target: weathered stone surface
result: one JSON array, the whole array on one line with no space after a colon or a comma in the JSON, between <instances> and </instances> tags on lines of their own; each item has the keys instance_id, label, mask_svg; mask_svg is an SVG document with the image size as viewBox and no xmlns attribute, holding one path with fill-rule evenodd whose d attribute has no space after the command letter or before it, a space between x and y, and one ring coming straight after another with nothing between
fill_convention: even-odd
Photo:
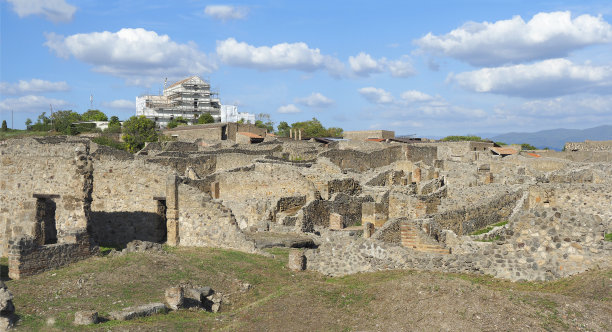
<instances>
[{"instance_id":1,"label":"weathered stone surface","mask_svg":"<svg viewBox=\"0 0 612 332\"><path fill-rule=\"evenodd\" d=\"M301 234L293 233L258 232L254 233L250 232L245 233L247 239L255 242L256 247L261 249L266 248L278 247L295 248L312 248L316 246L312 239Z\"/></svg>"},{"instance_id":2,"label":"weathered stone surface","mask_svg":"<svg viewBox=\"0 0 612 332\"><path fill-rule=\"evenodd\" d=\"M120 320L122 321L134 319L140 317L144 317L160 313L166 313L168 310L166 306L162 303L151 303L149 304L125 308L119 311L114 311L109 313L110 317L115 320Z\"/></svg>"},{"instance_id":3,"label":"weathered stone surface","mask_svg":"<svg viewBox=\"0 0 612 332\"><path fill-rule=\"evenodd\" d=\"M76 311L75 314L74 325L86 325L97 324L98 322L98 312L94 311Z\"/></svg>"},{"instance_id":4,"label":"weathered stone surface","mask_svg":"<svg viewBox=\"0 0 612 332\"><path fill-rule=\"evenodd\" d=\"M134 241L129 242L124 250L124 252L129 252L127 253L136 252L162 252L162 246L160 243L156 243L148 241L132 240Z\"/></svg>"},{"instance_id":5,"label":"weathered stone surface","mask_svg":"<svg viewBox=\"0 0 612 332\"><path fill-rule=\"evenodd\" d=\"M293 249L289 252L288 261L288 267L290 270L297 271L301 271L305 269L306 267L306 258L304 254L304 251L300 249Z\"/></svg>"},{"instance_id":6,"label":"weathered stone surface","mask_svg":"<svg viewBox=\"0 0 612 332\"><path fill-rule=\"evenodd\" d=\"M184 292L183 287L170 287L165 290L165 302L168 307L172 310L178 310L183 306L184 302Z\"/></svg>"}]
</instances>

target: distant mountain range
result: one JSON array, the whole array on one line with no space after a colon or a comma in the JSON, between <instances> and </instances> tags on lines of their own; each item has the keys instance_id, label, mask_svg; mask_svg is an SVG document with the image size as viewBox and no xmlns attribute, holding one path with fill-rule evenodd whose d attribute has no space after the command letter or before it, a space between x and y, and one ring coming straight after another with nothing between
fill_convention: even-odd
<instances>
[{"instance_id":1,"label":"distant mountain range","mask_svg":"<svg viewBox=\"0 0 612 332\"><path fill-rule=\"evenodd\" d=\"M546 147L557 150L562 150L565 142L580 142L586 140L612 140L612 125L604 125L586 129L558 129L546 130L530 133L518 133L514 132L497 135L488 138L496 142L503 142L509 144L517 144L528 143L540 149L546 148ZM484 138L488 137L480 135Z\"/></svg>"}]
</instances>

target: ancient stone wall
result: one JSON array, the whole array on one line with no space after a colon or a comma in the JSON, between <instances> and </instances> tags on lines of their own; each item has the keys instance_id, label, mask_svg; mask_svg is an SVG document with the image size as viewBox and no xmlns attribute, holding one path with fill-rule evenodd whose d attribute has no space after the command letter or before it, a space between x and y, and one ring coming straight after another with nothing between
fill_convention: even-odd
<instances>
[{"instance_id":1,"label":"ancient stone wall","mask_svg":"<svg viewBox=\"0 0 612 332\"><path fill-rule=\"evenodd\" d=\"M8 256L8 241L24 236L35 236L40 223L37 219L38 200L43 200L53 207L48 211L54 215L47 217L48 223L54 223L58 235L67 232L85 229L88 222L87 218L90 208L92 184L92 167L89 152L89 141L70 137L50 137L46 138L31 138L0 141L0 165L2 172L0 179L0 256Z\"/></svg>"},{"instance_id":2,"label":"ancient stone wall","mask_svg":"<svg viewBox=\"0 0 612 332\"><path fill-rule=\"evenodd\" d=\"M25 276L34 275L52 269L67 265L87 258L96 252L96 247L90 247L89 236L85 233L80 233L76 234L65 234L60 240L61 242L56 244L42 245L37 244L35 238L28 236L22 237L18 239L10 241L9 258L9 277L13 279L19 279Z\"/></svg>"},{"instance_id":3,"label":"ancient stone wall","mask_svg":"<svg viewBox=\"0 0 612 332\"><path fill-rule=\"evenodd\" d=\"M320 156L328 158L335 164L344 169L350 169L363 172L371 168L376 168L389 165L396 161L405 159L405 153L402 149L402 146L393 146L383 149L366 153L354 150L329 150L321 153Z\"/></svg>"},{"instance_id":4,"label":"ancient stone wall","mask_svg":"<svg viewBox=\"0 0 612 332\"><path fill-rule=\"evenodd\" d=\"M574 184L538 184L529 188L529 193L528 204L529 208L537 208L556 207L568 210L572 210L587 214L596 215L607 220L612 220L612 189L609 184L596 184L576 183Z\"/></svg>"},{"instance_id":5,"label":"ancient stone wall","mask_svg":"<svg viewBox=\"0 0 612 332\"><path fill-rule=\"evenodd\" d=\"M226 139L226 125L218 124L211 124L209 125L181 126L171 129L165 130L163 133L168 136L174 137L180 141L187 142L193 142L196 140L201 139L209 141L216 141Z\"/></svg>"},{"instance_id":6,"label":"ancient stone wall","mask_svg":"<svg viewBox=\"0 0 612 332\"><path fill-rule=\"evenodd\" d=\"M165 223L163 214L165 209L165 196L166 176L176 171L171 167L165 167L157 163L151 163L141 157L131 159L121 160L111 155L96 153L94 161L94 185L90 227L93 238L101 244L112 245L124 245L133 240L160 242L165 240Z\"/></svg>"},{"instance_id":7,"label":"ancient stone wall","mask_svg":"<svg viewBox=\"0 0 612 332\"><path fill-rule=\"evenodd\" d=\"M612 152L612 140L606 141L595 141L587 140L583 142L567 142L564 147L565 151L603 151Z\"/></svg>"},{"instance_id":8,"label":"ancient stone wall","mask_svg":"<svg viewBox=\"0 0 612 332\"><path fill-rule=\"evenodd\" d=\"M427 165L433 165L435 160L438 159L438 148L435 146L428 146L421 144L411 144L405 145L403 147L405 150L406 159L414 162L418 162L420 161Z\"/></svg>"},{"instance_id":9,"label":"ancient stone wall","mask_svg":"<svg viewBox=\"0 0 612 332\"><path fill-rule=\"evenodd\" d=\"M178 222L179 245L184 246L217 247L239 250L246 252L255 252L255 244L247 239L238 226L236 220L229 209L223 206L220 202L212 200L209 196L188 185L183 184L179 184L178 189L178 201L179 209Z\"/></svg>"}]
</instances>

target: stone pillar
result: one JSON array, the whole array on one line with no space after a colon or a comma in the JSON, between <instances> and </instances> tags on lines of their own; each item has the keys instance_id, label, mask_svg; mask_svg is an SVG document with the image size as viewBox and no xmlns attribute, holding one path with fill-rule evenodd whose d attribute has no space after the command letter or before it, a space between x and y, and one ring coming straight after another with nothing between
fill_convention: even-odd
<instances>
[{"instance_id":1,"label":"stone pillar","mask_svg":"<svg viewBox=\"0 0 612 332\"><path fill-rule=\"evenodd\" d=\"M211 183L211 197L214 199L218 199L219 197L219 182L217 181Z\"/></svg>"},{"instance_id":2,"label":"stone pillar","mask_svg":"<svg viewBox=\"0 0 612 332\"><path fill-rule=\"evenodd\" d=\"M412 177L413 183L417 183L421 182L421 172L422 174L421 168L415 168L412 173Z\"/></svg>"},{"instance_id":3,"label":"stone pillar","mask_svg":"<svg viewBox=\"0 0 612 332\"><path fill-rule=\"evenodd\" d=\"M301 142L302 138L302 131L300 128L298 131L298 140L300 140Z\"/></svg>"},{"instance_id":4,"label":"stone pillar","mask_svg":"<svg viewBox=\"0 0 612 332\"><path fill-rule=\"evenodd\" d=\"M178 177L175 175L169 175L167 179L166 188L166 198L167 210L166 214L167 220L167 244L171 246L177 246L180 242L178 222L179 213L178 198Z\"/></svg>"},{"instance_id":5,"label":"stone pillar","mask_svg":"<svg viewBox=\"0 0 612 332\"><path fill-rule=\"evenodd\" d=\"M370 202L362 202L362 223L370 222L379 227L383 225L388 219L388 215L382 210L382 206L380 203Z\"/></svg>"},{"instance_id":6,"label":"stone pillar","mask_svg":"<svg viewBox=\"0 0 612 332\"><path fill-rule=\"evenodd\" d=\"M337 213L331 213L329 217L329 228L332 230L342 230L344 227L344 217L341 215Z\"/></svg>"},{"instance_id":7,"label":"stone pillar","mask_svg":"<svg viewBox=\"0 0 612 332\"><path fill-rule=\"evenodd\" d=\"M484 184L489 184L493 183L494 177L493 179L493 174L492 172L488 172L485 176L484 180Z\"/></svg>"},{"instance_id":8,"label":"stone pillar","mask_svg":"<svg viewBox=\"0 0 612 332\"><path fill-rule=\"evenodd\" d=\"M364 223L363 236L365 238L370 238L373 234L375 230L374 224L370 222L366 222Z\"/></svg>"},{"instance_id":9,"label":"stone pillar","mask_svg":"<svg viewBox=\"0 0 612 332\"><path fill-rule=\"evenodd\" d=\"M74 325L86 325L97 324L99 320L97 311L76 311L75 314Z\"/></svg>"},{"instance_id":10,"label":"stone pillar","mask_svg":"<svg viewBox=\"0 0 612 332\"><path fill-rule=\"evenodd\" d=\"M293 129L289 129L289 136L292 140L293 138Z\"/></svg>"},{"instance_id":11,"label":"stone pillar","mask_svg":"<svg viewBox=\"0 0 612 332\"><path fill-rule=\"evenodd\" d=\"M434 170L433 174L433 178L437 178L435 179L439 178L439 170Z\"/></svg>"},{"instance_id":12,"label":"stone pillar","mask_svg":"<svg viewBox=\"0 0 612 332\"><path fill-rule=\"evenodd\" d=\"M302 271L306 269L306 258L302 249L291 249L289 253L288 260L288 266L290 270L295 271Z\"/></svg>"},{"instance_id":13,"label":"stone pillar","mask_svg":"<svg viewBox=\"0 0 612 332\"><path fill-rule=\"evenodd\" d=\"M171 287L166 289L165 292L165 302L170 309L173 310L177 310L183 306L184 300L184 291L183 287L178 286L180 287Z\"/></svg>"}]
</instances>

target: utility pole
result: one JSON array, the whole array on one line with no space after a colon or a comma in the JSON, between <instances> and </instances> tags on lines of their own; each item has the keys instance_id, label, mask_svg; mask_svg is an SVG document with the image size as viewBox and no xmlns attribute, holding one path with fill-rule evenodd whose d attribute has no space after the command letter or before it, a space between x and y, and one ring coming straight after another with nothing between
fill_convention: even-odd
<instances>
[{"instance_id":1,"label":"utility pole","mask_svg":"<svg viewBox=\"0 0 612 332\"><path fill-rule=\"evenodd\" d=\"M14 110L11 110L11 129L14 129Z\"/></svg>"}]
</instances>

